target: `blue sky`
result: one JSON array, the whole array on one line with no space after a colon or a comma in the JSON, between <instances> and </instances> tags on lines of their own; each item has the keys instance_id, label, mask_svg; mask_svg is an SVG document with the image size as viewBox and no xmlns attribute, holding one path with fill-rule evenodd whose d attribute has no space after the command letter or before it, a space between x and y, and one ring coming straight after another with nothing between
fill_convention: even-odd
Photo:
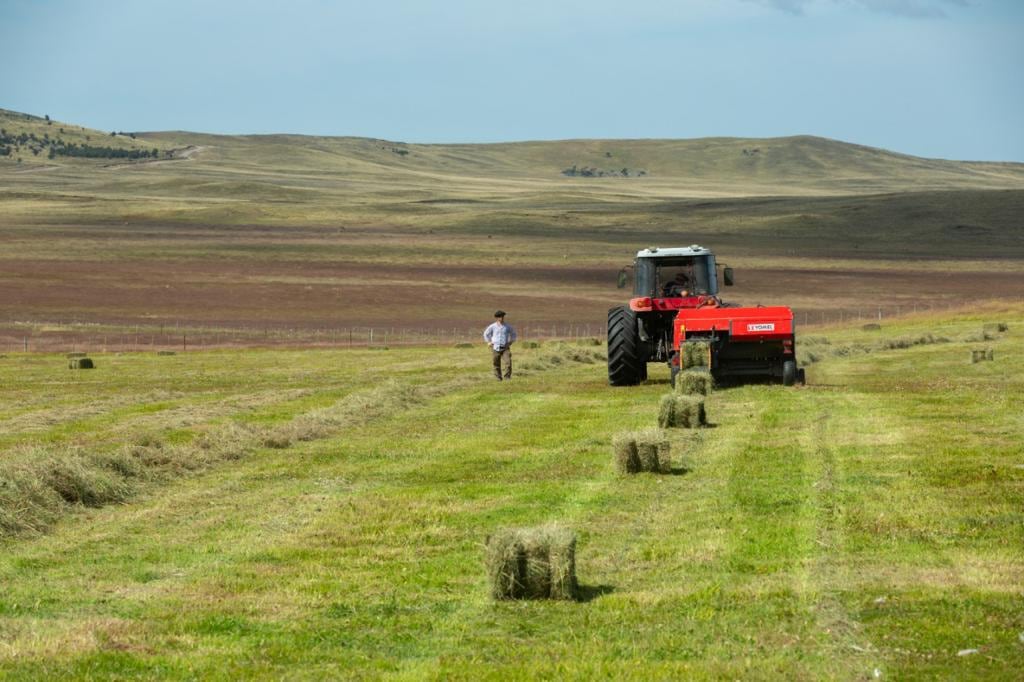
<instances>
[{"instance_id":1,"label":"blue sky","mask_svg":"<svg viewBox=\"0 0 1024 682\"><path fill-rule=\"evenodd\" d=\"M414 142L487 142L531 139L818 135L929 157L1024 161L1024 2L992 0L591 0L493 2L488 0L223 2L186 0L0 1L0 106L108 130L187 130L230 133L283 132L377 137Z\"/></svg>"}]
</instances>

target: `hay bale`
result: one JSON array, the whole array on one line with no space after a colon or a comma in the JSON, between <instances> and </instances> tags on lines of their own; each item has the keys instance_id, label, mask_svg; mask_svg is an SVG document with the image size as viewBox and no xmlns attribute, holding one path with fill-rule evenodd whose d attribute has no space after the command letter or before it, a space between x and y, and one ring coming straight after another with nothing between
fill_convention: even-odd
<instances>
[{"instance_id":1,"label":"hay bale","mask_svg":"<svg viewBox=\"0 0 1024 682\"><path fill-rule=\"evenodd\" d=\"M551 566L549 549L545 535L539 531L524 531L521 536L525 560L524 570L522 576L523 597L532 599L549 597L551 589Z\"/></svg>"},{"instance_id":2,"label":"hay bale","mask_svg":"<svg viewBox=\"0 0 1024 682\"><path fill-rule=\"evenodd\" d=\"M495 599L575 599L578 587L575 571L575 553L576 537L572 531L558 526L544 526L535 528L502 529L488 538L486 544L485 563L491 586L491 596Z\"/></svg>"},{"instance_id":3,"label":"hay bale","mask_svg":"<svg viewBox=\"0 0 1024 682\"><path fill-rule=\"evenodd\" d=\"M658 426L662 428L668 428L676 426L677 419L675 414L676 406L675 395L671 394L667 394L662 397L659 405Z\"/></svg>"},{"instance_id":4,"label":"hay bale","mask_svg":"<svg viewBox=\"0 0 1024 682\"><path fill-rule=\"evenodd\" d=\"M646 429L641 431L620 433L613 438L613 448L616 467L619 473L630 474L642 472L667 473L671 468L671 446L662 429Z\"/></svg>"},{"instance_id":5,"label":"hay bale","mask_svg":"<svg viewBox=\"0 0 1024 682\"><path fill-rule=\"evenodd\" d=\"M176 355L176 351L166 350L158 350L156 354L159 356L172 356Z\"/></svg>"},{"instance_id":6,"label":"hay bale","mask_svg":"<svg viewBox=\"0 0 1024 682\"><path fill-rule=\"evenodd\" d=\"M618 472L624 474L630 474L640 472L640 463L636 441L633 433L624 433L615 436L612 442L615 462Z\"/></svg>"},{"instance_id":7,"label":"hay bale","mask_svg":"<svg viewBox=\"0 0 1024 682\"><path fill-rule=\"evenodd\" d=\"M84 357L77 357L69 359L69 369L92 369L95 367L93 362L90 358Z\"/></svg>"},{"instance_id":8,"label":"hay bale","mask_svg":"<svg viewBox=\"0 0 1024 682\"><path fill-rule=\"evenodd\" d=\"M1007 323L998 322L996 323L985 323L983 326L983 332L990 333L1000 333L1007 332L1009 328Z\"/></svg>"},{"instance_id":9,"label":"hay bale","mask_svg":"<svg viewBox=\"0 0 1024 682\"><path fill-rule=\"evenodd\" d=\"M660 472L660 464L658 458L658 442L646 439L638 438L636 447L641 471L652 472Z\"/></svg>"},{"instance_id":10,"label":"hay bale","mask_svg":"<svg viewBox=\"0 0 1024 682\"><path fill-rule=\"evenodd\" d=\"M706 425L706 413L704 400L695 396L683 395L675 395L675 426L686 428L695 428Z\"/></svg>"},{"instance_id":11,"label":"hay bale","mask_svg":"<svg viewBox=\"0 0 1024 682\"><path fill-rule=\"evenodd\" d=\"M641 470L656 473L668 473L671 469L671 446L664 431L660 429L646 429L635 434L636 444Z\"/></svg>"},{"instance_id":12,"label":"hay bale","mask_svg":"<svg viewBox=\"0 0 1024 682\"><path fill-rule=\"evenodd\" d=\"M549 598L560 600L574 600L578 592L575 561L576 541L576 536L570 529L559 527L548 528L549 545L550 589Z\"/></svg>"},{"instance_id":13,"label":"hay bale","mask_svg":"<svg viewBox=\"0 0 1024 682\"><path fill-rule=\"evenodd\" d=\"M990 348L988 349L976 349L971 351L971 363L974 364L988 360L994 360L994 350Z\"/></svg>"},{"instance_id":14,"label":"hay bale","mask_svg":"<svg viewBox=\"0 0 1024 682\"><path fill-rule=\"evenodd\" d=\"M681 361L682 369L687 369L695 367L708 367L710 363L710 343L703 341L686 341L681 348Z\"/></svg>"},{"instance_id":15,"label":"hay bale","mask_svg":"<svg viewBox=\"0 0 1024 682\"><path fill-rule=\"evenodd\" d=\"M711 391L713 387L713 379L708 371L704 370L690 370L677 373L674 387L676 393L686 395L696 394L703 395L708 395Z\"/></svg>"},{"instance_id":16,"label":"hay bale","mask_svg":"<svg viewBox=\"0 0 1024 682\"><path fill-rule=\"evenodd\" d=\"M655 473L665 473L672 469L672 446L662 429L646 429L638 432L634 435L637 445L637 457L640 461L640 470Z\"/></svg>"},{"instance_id":17,"label":"hay bale","mask_svg":"<svg viewBox=\"0 0 1024 682\"><path fill-rule=\"evenodd\" d=\"M862 331L881 331L881 325L877 323L868 323L861 326Z\"/></svg>"},{"instance_id":18,"label":"hay bale","mask_svg":"<svg viewBox=\"0 0 1024 682\"><path fill-rule=\"evenodd\" d=\"M491 596L495 599L516 599L523 597L523 585L521 577L525 572L526 559L523 545L518 531L511 529L504 529L487 538L485 562L491 586Z\"/></svg>"}]
</instances>

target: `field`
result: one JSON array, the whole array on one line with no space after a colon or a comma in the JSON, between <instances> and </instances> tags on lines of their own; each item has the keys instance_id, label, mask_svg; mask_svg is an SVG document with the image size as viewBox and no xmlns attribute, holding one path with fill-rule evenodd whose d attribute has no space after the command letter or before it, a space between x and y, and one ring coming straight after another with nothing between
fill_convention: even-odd
<instances>
[{"instance_id":1,"label":"field","mask_svg":"<svg viewBox=\"0 0 1024 682\"><path fill-rule=\"evenodd\" d=\"M822 138L561 141L476 145L422 145L376 139L104 132L0 109L0 135L19 140L0 172L0 678L373 679L577 678L1006 679L1024 667L1024 425L1018 404L1024 388L1024 165L924 159ZM641 387L609 388L601 338L608 308L626 300L614 280L639 247L709 245L738 275L728 301L793 306L807 386L752 385L716 390L708 399L709 427L671 432L674 463L670 474L617 475L610 445L620 432L654 425L669 373L660 366ZM500 528L549 522L576 529L581 597L575 602L494 602L483 565L486 537ZM522 332L513 382L495 383L479 333L499 307ZM88 351L97 368L71 371L67 351ZM57 154L65 143L109 158ZM972 352L991 349L992 359L972 363Z\"/></svg>"},{"instance_id":2,"label":"field","mask_svg":"<svg viewBox=\"0 0 1024 682\"><path fill-rule=\"evenodd\" d=\"M329 676L398 678L596 677L1010 678L1024 665L1024 618L1021 611L1024 469L1019 398L1024 387L1024 309L1015 304L946 316L911 316L875 331L833 326L803 340L807 387L749 386L716 391L707 401L711 428L673 434L673 474L615 475L609 443L619 431L653 424L668 371L652 372L652 382L632 389L609 389L599 346L546 343L515 355L523 374L510 383L492 382L482 347L384 350L266 350L96 355L96 370L69 372L62 354L9 354L0 360L5 480L47 462L76 462L122 486L118 495L23 516L0 543L0 676L20 677L321 678ZM578 530L582 600L576 603L491 602L482 562L484 538L498 527L561 521ZM970 349L992 348L994 361L971 364ZM983 323L1006 322L1010 330L983 338ZM111 468L119 453L137 462L137 469Z\"/></svg>"},{"instance_id":3,"label":"field","mask_svg":"<svg viewBox=\"0 0 1024 682\"><path fill-rule=\"evenodd\" d=\"M622 302L614 277L640 247L703 243L736 269L739 284L726 294L738 303L791 304L802 323L960 306L965 299L1024 299L1020 263L1024 255L1024 165L922 159L820 138L566 141L476 145L421 145L365 139L277 135L236 137L174 132L138 134L136 140L91 130L92 143L159 148L162 160L137 162L24 155L0 159L0 349L68 349L75 331L94 341L96 330L248 330L253 335L298 329L293 343L316 341L316 331L395 327L422 330L478 330L497 306L509 311L518 325L565 334L567 326L603 326L608 307ZM0 110L0 127L42 135L62 127L82 137L91 131ZM618 172L604 177L565 176L572 166ZM41 341L61 333L63 341L46 345Z\"/></svg>"}]
</instances>

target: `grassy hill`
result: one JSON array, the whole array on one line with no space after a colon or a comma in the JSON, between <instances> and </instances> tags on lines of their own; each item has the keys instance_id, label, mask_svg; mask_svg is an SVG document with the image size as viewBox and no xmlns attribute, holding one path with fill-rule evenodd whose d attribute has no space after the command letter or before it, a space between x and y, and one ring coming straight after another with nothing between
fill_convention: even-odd
<instances>
[{"instance_id":1,"label":"grassy hill","mask_svg":"<svg viewBox=\"0 0 1024 682\"><path fill-rule=\"evenodd\" d=\"M1020 298L1024 285L1013 275L1024 255L1024 165L923 159L820 138L657 140L579 140L478 145L422 145L372 139L283 135L227 136L179 132L137 133L136 138L78 129L105 144L159 148L162 157L137 160L28 157L0 159L0 228L9 239L0 255L0 318L37 325L60 322L324 328L363 325L469 326L495 307L514 308L520 320L540 324L602 324L608 307L622 301L612 276L640 247L704 242L742 272L733 297L746 302L789 303L805 313L958 304L966 297ZM39 132L69 125L0 111L0 127ZM619 176L569 177L562 172L571 167L620 172ZM0 329L0 343L21 341L25 329Z\"/></svg>"},{"instance_id":2,"label":"grassy hill","mask_svg":"<svg viewBox=\"0 0 1024 682\"><path fill-rule=\"evenodd\" d=\"M717 391L707 401L712 428L672 434L673 475L615 475L609 445L616 432L653 424L668 371L652 371L652 382L632 389L610 389L601 360L581 363L563 345L518 352L516 365L527 371L509 384L492 382L481 349L437 348L397 351L277 351L99 355L91 372L68 373L63 356L13 353L0 361L0 385L5 386L2 476L30 499L0 488L0 518L23 522L0 539L0 676L127 677L563 677L1009 678L1024 665L1019 589L1024 579L1021 430L1015 398L1024 390L1024 309L1018 306L947 317L918 316L872 331L837 326L803 341L808 387L749 386ZM579 531L578 568L584 599L577 603L493 603L488 596L481 543L497 527L562 521ZM981 342L983 322L1007 321L1010 331ZM970 349L992 347L995 361L969 364ZM946 339L901 349L898 341L928 334Z\"/></svg>"}]
</instances>

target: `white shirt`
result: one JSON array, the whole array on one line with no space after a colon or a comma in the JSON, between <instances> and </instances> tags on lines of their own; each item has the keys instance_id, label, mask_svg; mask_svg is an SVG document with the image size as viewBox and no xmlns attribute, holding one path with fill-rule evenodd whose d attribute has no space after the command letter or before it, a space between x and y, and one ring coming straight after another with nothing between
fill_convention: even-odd
<instances>
[{"instance_id":1,"label":"white shirt","mask_svg":"<svg viewBox=\"0 0 1024 682\"><path fill-rule=\"evenodd\" d=\"M494 322L486 328L483 334L484 339L494 350L499 351L509 347L516 339L516 332L511 326L501 322Z\"/></svg>"}]
</instances>

